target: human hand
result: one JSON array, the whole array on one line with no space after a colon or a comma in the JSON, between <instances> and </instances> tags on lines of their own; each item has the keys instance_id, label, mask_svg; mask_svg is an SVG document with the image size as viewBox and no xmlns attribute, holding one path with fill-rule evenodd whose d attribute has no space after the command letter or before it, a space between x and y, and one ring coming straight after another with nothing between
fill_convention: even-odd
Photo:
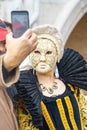
<instances>
[{"instance_id":1,"label":"human hand","mask_svg":"<svg viewBox=\"0 0 87 130\"><path fill-rule=\"evenodd\" d=\"M6 40L6 53L4 57L3 58L3 64L5 68L9 71L10 71L17 67L30 53L36 48L37 42L37 37L35 33L33 33L31 29L29 29L19 38L13 38L12 33L12 32L7 35Z\"/></svg>"}]
</instances>

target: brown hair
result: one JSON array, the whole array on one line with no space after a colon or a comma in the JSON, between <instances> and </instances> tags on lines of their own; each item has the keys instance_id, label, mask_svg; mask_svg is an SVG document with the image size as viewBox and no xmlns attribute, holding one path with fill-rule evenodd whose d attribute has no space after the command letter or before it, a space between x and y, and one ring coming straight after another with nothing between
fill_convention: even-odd
<instances>
[{"instance_id":1,"label":"brown hair","mask_svg":"<svg viewBox=\"0 0 87 130\"><path fill-rule=\"evenodd\" d=\"M4 22L8 28L9 27L12 31L12 24L10 22L4 21Z\"/></svg>"}]
</instances>

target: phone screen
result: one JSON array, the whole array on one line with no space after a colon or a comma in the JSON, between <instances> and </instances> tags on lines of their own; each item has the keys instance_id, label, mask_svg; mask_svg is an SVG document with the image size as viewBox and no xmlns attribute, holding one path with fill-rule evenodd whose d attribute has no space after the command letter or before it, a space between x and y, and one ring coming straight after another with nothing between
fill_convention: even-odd
<instances>
[{"instance_id":1,"label":"phone screen","mask_svg":"<svg viewBox=\"0 0 87 130\"><path fill-rule=\"evenodd\" d=\"M12 29L14 38L20 37L29 27L29 15L28 11L13 11L12 10L11 15Z\"/></svg>"}]
</instances>

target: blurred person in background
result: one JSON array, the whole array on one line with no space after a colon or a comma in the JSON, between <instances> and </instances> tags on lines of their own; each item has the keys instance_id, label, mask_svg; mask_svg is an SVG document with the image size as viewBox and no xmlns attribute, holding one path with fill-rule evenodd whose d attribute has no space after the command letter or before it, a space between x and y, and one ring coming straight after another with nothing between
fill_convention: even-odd
<instances>
[{"instance_id":1,"label":"blurred person in background","mask_svg":"<svg viewBox=\"0 0 87 130\"><path fill-rule=\"evenodd\" d=\"M6 28L5 22L4 24L1 19L0 21L0 55L4 53L5 53L6 49L5 48L6 36L6 35L8 32Z\"/></svg>"},{"instance_id":2,"label":"blurred person in background","mask_svg":"<svg viewBox=\"0 0 87 130\"><path fill-rule=\"evenodd\" d=\"M5 45L6 43L6 34L7 34L12 31L12 27L11 23L8 22L1 19L0 20L0 55L4 53L5 53L6 49Z\"/></svg>"},{"instance_id":3,"label":"blurred person in background","mask_svg":"<svg viewBox=\"0 0 87 130\"><path fill-rule=\"evenodd\" d=\"M1 19L0 21L0 54L1 54L0 57L0 130L18 130L18 126L14 113L13 109L13 105L7 93L6 88L7 88L13 84L13 83L17 82L18 79L20 74L19 71L18 67L23 60L36 48L37 42L37 38L35 34L33 33L31 29L28 29L20 38L14 39L11 32L9 34L5 25Z\"/></svg>"}]
</instances>

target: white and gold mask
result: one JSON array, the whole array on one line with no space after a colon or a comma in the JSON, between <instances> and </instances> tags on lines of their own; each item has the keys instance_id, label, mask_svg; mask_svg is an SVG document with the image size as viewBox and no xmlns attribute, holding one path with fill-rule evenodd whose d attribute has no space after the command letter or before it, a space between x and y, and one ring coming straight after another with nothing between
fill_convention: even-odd
<instances>
[{"instance_id":1,"label":"white and gold mask","mask_svg":"<svg viewBox=\"0 0 87 130\"><path fill-rule=\"evenodd\" d=\"M42 73L46 73L54 69L55 66L57 61L58 55L57 49L54 43L52 43L54 42L50 40L45 38L42 38L38 39L38 44L36 48L30 55L30 59L32 66L37 72Z\"/></svg>"}]
</instances>

